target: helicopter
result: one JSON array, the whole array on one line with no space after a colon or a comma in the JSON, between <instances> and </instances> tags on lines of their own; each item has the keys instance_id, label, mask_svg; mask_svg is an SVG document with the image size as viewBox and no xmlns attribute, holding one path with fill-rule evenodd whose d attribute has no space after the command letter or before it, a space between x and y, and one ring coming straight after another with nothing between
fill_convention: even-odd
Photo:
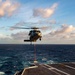
<instances>
[{"instance_id":1,"label":"helicopter","mask_svg":"<svg viewBox=\"0 0 75 75\"><path fill-rule=\"evenodd\" d=\"M24 40L24 42L35 42L39 39L41 42L42 34L40 30L39 29L41 28L35 27L26 28L22 27L13 27L11 28L22 29L32 29L30 30L28 36L29 34L29 39Z\"/></svg>"},{"instance_id":2,"label":"helicopter","mask_svg":"<svg viewBox=\"0 0 75 75\"><path fill-rule=\"evenodd\" d=\"M30 36L29 39L30 40L24 40L24 42L35 42L39 39L41 42L42 35L41 31L37 29L40 29L36 27L33 27L29 29L32 29L29 33L28 35Z\"/></svg>"}]
</instances>

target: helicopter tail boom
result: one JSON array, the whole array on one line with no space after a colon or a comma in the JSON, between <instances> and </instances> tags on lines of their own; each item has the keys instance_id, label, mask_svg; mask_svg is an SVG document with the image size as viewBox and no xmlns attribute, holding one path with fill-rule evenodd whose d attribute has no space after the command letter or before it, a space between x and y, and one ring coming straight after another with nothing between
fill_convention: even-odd
<instances>
[{"instance_id":1,"label":"helicopter tail boom","mask_svg":"<svg viewBox=\"0 0 75 75\"><path fill-rule=\"evenodd\" d=\"M24 42L35 42L37 41L31 40L24 40Z\"/></svg>"}]
</instances>

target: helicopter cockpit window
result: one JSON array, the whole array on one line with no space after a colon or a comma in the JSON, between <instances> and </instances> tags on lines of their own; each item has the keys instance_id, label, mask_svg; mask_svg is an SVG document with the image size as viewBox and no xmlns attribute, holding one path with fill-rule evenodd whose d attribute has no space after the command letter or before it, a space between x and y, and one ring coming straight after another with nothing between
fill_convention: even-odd
<instances>
[{"instance_id":1,"label":"helicopter cockpit window","mask_svg":"<svg viewBox=\"0 0 75 75\"><path fill-rule=\"evenodd\" d=\"M33 36L35 33L35 31L30 31L29 34L31 36Z\"/></svg>"}]
</instances>

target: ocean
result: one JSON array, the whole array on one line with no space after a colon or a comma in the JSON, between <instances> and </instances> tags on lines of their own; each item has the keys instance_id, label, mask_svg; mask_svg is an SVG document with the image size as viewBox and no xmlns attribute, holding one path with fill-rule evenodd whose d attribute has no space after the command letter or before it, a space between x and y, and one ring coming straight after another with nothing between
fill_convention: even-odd
<instances>
[{"instance_id":1,"label":"ocean","mask_svg":"<svg viewBox=\"0 0 75 75\"><path fill-rule=\"evenodd\" d=\"M44 44L37 44L35 45L31 44L33 45L29 44L0 44L0 75L15 75L13 74L17 71L23 70L22 69L29 66L31 62L32 64L35 58L34 58L35 56L35 52L36 54L36 59L41 65L42 63L49 64L59 63L66 62L75 62L75 45L58 45Z\"/></svg>"}]
</instances>

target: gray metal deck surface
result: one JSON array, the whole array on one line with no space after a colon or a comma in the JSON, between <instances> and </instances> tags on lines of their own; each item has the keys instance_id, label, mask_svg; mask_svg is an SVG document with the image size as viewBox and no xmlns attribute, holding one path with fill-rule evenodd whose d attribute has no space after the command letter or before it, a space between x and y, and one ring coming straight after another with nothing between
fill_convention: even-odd
<instances>
[{"instance_id":1,"label":"gray metal deck surface","mask_svg":"<svg viewBox=\"0 0 75 75\"><path fill-rule=\"evenodd\" d=\"M29 67L24 69L21 74L18 73L14 75L75 75L75 63L60 63L58 64L35 64L35 66Z\"/></svg>"}]
</instances>

